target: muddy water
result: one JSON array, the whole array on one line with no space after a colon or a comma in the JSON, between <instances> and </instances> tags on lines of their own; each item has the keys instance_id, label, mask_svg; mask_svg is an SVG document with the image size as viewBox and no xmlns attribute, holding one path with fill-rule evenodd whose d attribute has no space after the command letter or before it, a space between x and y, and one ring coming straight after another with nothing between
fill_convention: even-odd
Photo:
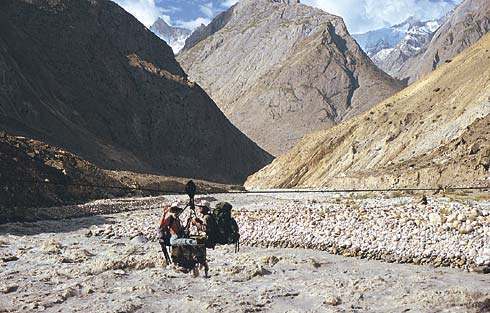
<instances>
[{"instance_id":1,"label":"muddy water","mask_svg":"<svg viewBox=\"0 0 490 313\"><path fill-rule=\"evenodd\" d=\"M43 221L26 224L9 224L0 226L0 312L260 312L481 312L490 307L490 276L446 268L393 264L336 256L320 251L296 249L270 249L243 247L239 253L233 253L232 247L224 246L208 251L210 278L179 272L173 268L164 266L158 244L151 241L142 244L141 237L131 240L129 236L114 236L116 231L130 233L132 227L151 228L159 214L158 208L138 211L57 221ZM234 198L236 202L251 208L260 198L250 200ZM95 230L101 230L100 234L94 236Z\"/></svg>"}]
</instances>

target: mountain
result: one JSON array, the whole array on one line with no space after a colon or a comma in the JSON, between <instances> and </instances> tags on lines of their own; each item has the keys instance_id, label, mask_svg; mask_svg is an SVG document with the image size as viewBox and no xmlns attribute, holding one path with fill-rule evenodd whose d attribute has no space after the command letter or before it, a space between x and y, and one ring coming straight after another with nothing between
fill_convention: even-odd
<instances>
[{"instance_id":1,"label":"mountain","mask_svg":"<svg viewBox=\"0 0 490 313\"><path fill-rule=\"evenodd\" d=\"M103 170L73 154L62 149L50 146L43 142L18 136L10 136L0 130L0 208L2 212L0 216L0 224L8 222L25 221L34 221L42 219L56 219L70 217L78 217L100 213L98 205L93 205L98 209L94 211L87 211L80 206L68 208L63 206L80 203L95 199L104 199L127 196L137 196L160 195L164 192L175 193L182 193L189 179L176 177L157 176L124 171L117 171ZM222 193L231 190L240 190L238 186L226 185L197 180L193 180L197 186L199 193ZM50 208L36 210L35 207ZM143 190L133 190L135 187ZM114 207L111 213L116 212Z\"/></svg>"},{"instance_id":2,"label":"mountain","mask_svg":"<svg viewBox=\"0 0 490 313\"><path fill-rule=\"evenodd\" d=\"M394 80L376 67L349 34L342 19L317 9L291 1L245 0L238 3L187 40L186 46L178 59L191 78L203 86L225 114L237 127L270 153L280 155L300 140L303 135L316 130L331 127L370 108L374 104L386 98L402 88L402 84Z\"/></svg>"},{"instance_id":3,"label":"mountain","mask_svg":"<svg viewBox=\"0 0 490 313\"><path fill-rule=\"evenodd\" d=\"M377 65L382 61L394 50L408 51L410 53L418 52L430 39L433 33L435 32L445 19L445 17L436 20L420 21L412 16L402 23L386 28L376 30L361 34L354 34L353 36L362 48Z\"/></svg>"},{"instance_id":4,"label":"mountain","mask_svg":"<svg viewBox=\"0 0 490 313\"><path fill-rule=\"evenodd\" d=\"M177 54L184 47L186 39L189 37L192 31L184 28L174 27L167 24L162 18L158 18L155 22L150 28L154 33L168 44L172 49L175 54Z\"/></svg>"},{"instance_id":5,"label":"mountain","mask_svg":"<svg viewBox=\"0 0 490 313\"><path fill-rule=\"evenodd\" d=\"M368 32L364 34L358 34L354 36L364 50L377 66L392 76L399 79L404 79L404 71L406 71L407 59L418 55L426 46L430 41L434 33L446 19L446 15L440 19L427 21L421 21L412 17L400 24L390 27Z\"/></svg>"},{"instance_id":6,"label":"mountain","mask_svg":"<svg viewBox=\"0 0 490 313\"><path fill-rule=\"evenodd\" d=\"M490 30L490 2L486 0L465 0L457 7L439 29L434 34L429 44L418 54L407 60L405 68L398 77L406 79L411 83L423 77L446 62L450 62L451 59L473 44Z\"/></svg>"},{"instance_id":7,"label":"mountain","mask_svg":"<svg viewBox=\"0 0 490 313\"><path fill-rule=\"evenodd\" d=\"M392 76L399 79L404 79L403 75L406 64L406 60L419 54L426 46L430 41L434 33L440 26L443 22L445 18L437 20L423 22L417 21L410 23L407 31L403 39L392 49L381 51L374 56L373 57L374 62L383 70Z\"/></svg>"},{"instance_id":8,"label":"mountain","mask_svg":"<svg viewBox=\"0 0 490 313\"><path fill-rule=\"evenodd\" d=\"M186 40L183 50L188 50L203 40L217 32L227 24L233 15L234 9L235 6L232 6L229 10L222 12L215 17L207 26L202 24L192 32L192 33Z\"/></svg>"},{"instance_id":9,"label":"mountain","mask_svg":"<svg viewBox=\"0 0 490 313\"><path fill-rule=\"evenodd\" d=\"M40 0L35 2L24 0L5 0L0 3L0 128L10 134L36 139L71 152L101 168L132 171L172 176L200 178L216 182L240 183L251 173L268 163L272 158L230 123L216 105L198 85L187 81L185 73L175 59L171 48L116 4L108 0Z\"/></svg>"},{"instance_id":10,"label":"mountain","mask_svg":"<svg viewBox=\"0 0 490 313\"><path fill-rule=\"evenodd\" d=\"M12 211L14 207L49 206L88 200L93 199L127 195L129 192L119 189L98 189L86 187L78 188L62 186L66 184L99 185L106 186L125 187L123 184L92 164L64 150L52 147L42 142L22 137L16 137L0 132L0 207L3 211L0 217L0 223L10 220L17 220L12 212L16 212L22 215L22 211Z\"/></svg>"},{"instance_id":11,"label":"mountain","mask_svg":"<svg viewBox=\"0 0 490 313\"><path fill-rule=\"evenodd\" d=\"M361 115L330 129L308 135L290 151L248 179L245 186L249 188L325 187L334 189L345 188L380 188L465 186L488 185L490 178L490 79L490 34L486 36L447 64Z\"/></svg>"},{"instance_id":12,"label":"mountain","mask_svg":"<svg viewBox=\"0 0 490 313\"><path fill-rule=\"evenodd\" d=\"M394 48L405 36L411 24L414 20L413 16L406 21L398 25L390 27L386 27L364 33L358 34L353 34L352 36L366 53L371 59L380 52L385 50Z\"/></svg>"}]
</instances>

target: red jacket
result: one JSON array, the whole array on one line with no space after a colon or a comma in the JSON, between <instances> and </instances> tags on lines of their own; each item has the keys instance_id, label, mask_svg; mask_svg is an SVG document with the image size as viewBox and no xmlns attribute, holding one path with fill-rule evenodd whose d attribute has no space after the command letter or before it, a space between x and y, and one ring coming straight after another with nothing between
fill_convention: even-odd
<instances>
[{"instance_id":1,"label":"red jacket","mask_svg":"<svg viewBox=\"0 0 490 313\"><path fill-rule=\"evenodd\" d=\"M160 220L160 228L167 227L169 227L170 234L172 235L176 235L180 236L182 234L183 228L183 227L179 219L173 216L167 211L164 210L164 211Z\"/></svg>"}]
</instances>

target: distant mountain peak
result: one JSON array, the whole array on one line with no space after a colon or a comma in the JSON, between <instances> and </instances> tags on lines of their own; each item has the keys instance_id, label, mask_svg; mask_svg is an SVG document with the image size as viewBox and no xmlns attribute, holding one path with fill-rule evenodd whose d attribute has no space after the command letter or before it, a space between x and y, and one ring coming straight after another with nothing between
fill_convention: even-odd
<instances>
[{"instance_id":1,"label":"distant mountain peak","mask_svg":"<svg viewBox=\"0 0 490 313\"><path fill-rule=\"evenodd\" d=\"M178 54L179 51L184 47L186 39L191 35L192 31L188 29L179 27L175 27L170 25L162 18L158 18L155 22L150 28L154 33L168 44L173 50L174 54Z\"/></svg>"},{"instance_id":2,"label":"distant mountain peak","mask_svg":"<svg viewBox=\"0 0 490 313\"><path fill-rule=\"evenodd\" d=\"M426 21L417 21L412 18L391 27L354 36L359 43L375 63L379 67L393 77L411 83L427 74L455 56L490 31L490 2L486 0L466 0L439 19ZM386 40L380 40L380 36L385 33L403 34L403 38L394 45L386 44Z\"/></svg>"}]
</instances>

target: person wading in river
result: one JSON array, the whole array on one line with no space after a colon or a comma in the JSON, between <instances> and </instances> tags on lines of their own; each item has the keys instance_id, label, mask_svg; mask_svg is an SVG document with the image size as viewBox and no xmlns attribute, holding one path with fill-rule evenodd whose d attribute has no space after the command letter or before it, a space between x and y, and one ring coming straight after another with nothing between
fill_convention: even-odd
<instances>
[{"instance_id":1,"label":"person wading in river","mask_svg":"<svg viewBox=\"0 0 490 313\"><path fill-rule=\"evenodd\" d=\"M193 226L195 224L199 231L202 231L206 233L206 248L214 248L217 242L218 237L218 226L215 217L211 214L210 209L210 203L205 200L200 200L196 205L198 208L199 212L202 216L202 220L196 217L192 222Z\"/></svg>"},{"instance_id":2,"label":"person wading in river","mask_svg":"<svg viewBox=\"0 0 490 313\"><path fill-rule=\"evenodd\" d=\"M164 209L160 221L159 226L162 231L163 235L163 241L168 242L169 246L190 245L196 245L197 241L193 239L183 238L184 234L184 227L183 227L179 217L184 210L178 206L179 205L175 203L167 210Z\"/></svg>"}]
</instances>

